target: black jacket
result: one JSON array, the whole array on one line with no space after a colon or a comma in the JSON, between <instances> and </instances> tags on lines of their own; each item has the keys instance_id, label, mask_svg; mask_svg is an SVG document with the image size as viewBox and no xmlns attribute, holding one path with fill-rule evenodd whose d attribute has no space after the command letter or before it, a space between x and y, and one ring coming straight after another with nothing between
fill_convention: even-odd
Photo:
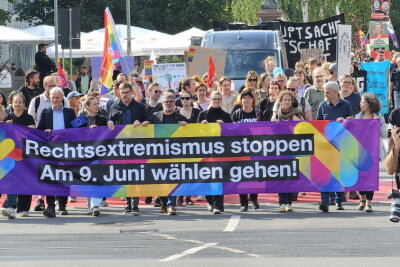
<instances>
[{"instance_id":1,"label":"black jacket","mask_svg":"<svg viewBox=\"0 0 400 267\"><path fill-rule=\"evenodd\" d=\"M131 110L130 111L130 116L131 120L129 124L131 124L138 119L141 123L142 122L146 121L146 113L145 106L142 104L132 99L132 100L128 107L123 104L121 100L117 100L111 107L110 114L108 120L112 121L117 125L123 125L123 112L127 109Z\"/></svg>"},{"instance_id":2,"label":"black jacket","mask_svg":"<svg viewBox=\"0 0 400 267\"><path fill-rule=\"evenodd\" d=\"M76 80L75 82L76 86L78 92L80 93L85 93L83 92L82 92L81 87L81 76L79 76ZM89 86L90 88L90 83L92 80L92 76L89 76Z\"/></svg>"},{"instance_id":3,"label":"black jacket","mask_svg":"<svg viewBox=\"0 0 400 267\"><path fill-rule=\"evenodd\" d=\"M38 51L35 55L35 62L37 70L40 74L41 77L43 77L51 74L51 72L57 72L57 69L55 63L44 53Z\"/></svg>"},{"instance_id":4,"label":"black jacket","mask_svg":"<svg viewBox=\"0 0 400 267\"><path fill-rule=\"evenodd\" d=\"M107 122L108 120L104 116L97 114L96 113L95 120L95 125L98 126L107 126ZM89 126L88 122L87 122L83 124L79 127L81 128L85 127L89 127Z\"/></svg>"},{"instance_id":5,"label":"black jacket","mask_svg":"<svg viewBox=\"0 0 400 267\"><path fill-rule=\"evenodd\" d=\"M39 125L38 125L37 129L44 130L49 129L53 130L53 112L51 106L50 108L44 109L41 114L40 121ZM72 124L71 126L71 121L75 119L76 119L75 111L73 109L64 107L63 109L64 119L64 124L66 129L69 128L73 128Z\"/></svg>"},{"instance_id":6,"label":"black jacket","mask_svg":"<svg viewBox=\"0 0 400 267\"><path fill-rule=\"evenodd\" d=\"M217 120L221 120L226 123L228 122L232 122L232 120L230 114L224 111L220 108L214 108L210 107L210 108L204 111L200 112L197 122L200 123L204 120L206 120L210 123L216 122Z\"/></svg>"},{"instance_id":7,"label":"black jacket","mask_svg":"<svg viewBox=\"0 0 400 267\"><path fill-rule=\"evenodd\" d=\"M152 124L161 124L163 123L163 119L164 113L161 109L161 111L156 112L151 115L148 121ZM181 121L187 121L186 117L176 112L175 112L172 114L176 117L175 118L176 123L179 123Z\"/></svg>"}]
</instances>

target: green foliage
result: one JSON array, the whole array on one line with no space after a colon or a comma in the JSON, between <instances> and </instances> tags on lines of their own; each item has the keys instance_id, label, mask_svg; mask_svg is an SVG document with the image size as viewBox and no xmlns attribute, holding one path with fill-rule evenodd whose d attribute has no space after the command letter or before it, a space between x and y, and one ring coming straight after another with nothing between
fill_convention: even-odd
<instances>
[{"instance_id":1,"label":"green foliage","mask_svg":"<svg viewBox=\"0 0 400 267\"><path fill-rule=\"evenodd\" d=\"M10 22L11 18L11 14L8 12L4 10L0 9L0 25L6 25L7 22Z\"/></svg>"},{"instance_id":2,"label":"green foliage","mask_svg":"<svg viewBox=\"0 0 400 267\"><path fill-rule=\"evenodd\" d=\"M260 9L261 5L263 1L261 0L232 0L232 15L235 23L236 22L242 22L251 25L257 25L259 20L259 19L256 14Z\"/></svg>"},{"instance_id":3,"label":"green foliage","mask_svg":"<svg viewBox=\"0 0 400 267\"><path fill-rule=\"evenodd\" d=\"M196 0L131 0L131 24L137 26L169 33L176 33L187 29L191 27L197 27L205 30L211 28L213 20L219 20L226 21L230 19L230 0L204 0L200 1ZM81 9L81 30L86 32L103 27L103 13L106 7L110 8L113 17L116 24L126 24L126 1L120 0L58 0L59 7L70 7L79 6ZM26 20L30 22L40 21L41 24L45 24L54 25L54 13L53 15L54 0L23 0L15 6L21 20Z\"/></svg>"}]
</instances>

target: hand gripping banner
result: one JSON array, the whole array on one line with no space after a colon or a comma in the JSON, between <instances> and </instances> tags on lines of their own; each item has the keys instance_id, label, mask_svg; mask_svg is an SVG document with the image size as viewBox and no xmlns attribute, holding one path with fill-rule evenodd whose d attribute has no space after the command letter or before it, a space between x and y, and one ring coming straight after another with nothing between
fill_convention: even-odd
<instances>
[{"instance_id":1,"label":"hand gripping banner","mask_svg":"<svg viewBox=\"0 0 400 267\"><path fill-rule=\"evenodd\" d=\"M7 194L22 194L68 196L118 197L129 196L207 195L254 193L300 192L369 191L378 190L379 160L379 120L349 120L342 123L332 121L266 122L231 124L190 124L185 126L173 125L150 125L146 127L118 126L113 132L106 127L72 129L55 131L50 135L45 132L21 126L0 123L0 192Z\"/></svg>"}]
</instances>

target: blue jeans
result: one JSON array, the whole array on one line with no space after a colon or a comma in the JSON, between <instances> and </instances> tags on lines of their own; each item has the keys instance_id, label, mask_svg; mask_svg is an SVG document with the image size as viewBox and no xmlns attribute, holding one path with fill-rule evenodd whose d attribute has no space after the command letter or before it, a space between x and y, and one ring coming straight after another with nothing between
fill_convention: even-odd
<instances>
[{"instance_id":1,"label":"blue jeans","mask_svg":"<svg viewBox=\"0 0 400 267\"><path fill-rule=\"evenodd\" d=\"M329 196L331 192L321 192L321 200L323 204L329 204ZM334 192L335 196L335 203L342 203L344 198L344 192Z\"/></svg>"},{"instance_id":2,"label":"blue jeans","mask_svg":"<svg viewBox=\"0 0 400 267\"><path fill-rule=\"evenodd\" d=\"M87 200L88 205L88 209L91 209L95 207L100 207L101 201L102 203L103 198L99 197L88 197Z\"/></svg>"},{"instance_id":3,"label":"blue jeans","mask_svg":"<svg viewBox=\"0 0 400 267\"><path fill-rule=\"evenodd\" d=\"M400 107L400 91L393 91L393 98L394 98L393 100L394 108L396 108Z\"/></svg>"},{"instance_id":4,"label":"blue jeans","mask_svg":"<svg viewBox=\"0 0 400 267\"><path fill-rule=\"evenodd\" d=\"M16 209L17 207L17 195L15 194L7 194L7 197L3 205L3 207L8 208L12 208Z\"/></svg>"},{"instance_id":5,"label":"blue jeans","mask_svg":"<svg viewBox=\"0 0 400 267\"><path fill-rule=\"evenodd\" d=\"M174 196L170 196L166 197L160 197L160 199L163 205L170 206L171 206L175 207L176 205L176 197Z\"/></svg>"}]
</instances>

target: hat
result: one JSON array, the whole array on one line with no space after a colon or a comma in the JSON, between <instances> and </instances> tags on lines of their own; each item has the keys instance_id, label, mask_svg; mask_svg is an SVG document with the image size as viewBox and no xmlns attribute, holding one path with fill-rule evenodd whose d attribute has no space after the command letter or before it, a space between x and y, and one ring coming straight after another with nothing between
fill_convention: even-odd
<instances>
[{"instance_id":1,"label":"hat","mask_svg":"<svg viewBox=\"0 0 400 267\"><path fill-rule=\"evenodd\" d=\"M336 63L332 63L331 65L330 63L329 70L330 72L337 71L337 64Z\"/></svg>"},{"instance_id":2,"label":"hat","mask_svg":"<svg viewBox=\"0 0 400 267\"><path fill-rule=\"evenodd\" d=\"M69 100L73 97L79 96L79 97L84 95L78 92L74 91L72 92L70 92L67 96L67 100Z\"/></svg>"},{"instance_id":3,"label":"hat","mask_svg":"<svg viewBox=\"0 0 400 267\"><path fill-rule=\"evenodd\" d=\"M276 67L273 71L272 75L273 75L274 78L276 76L280 73L284 73L284 70L280 67Z\"/></svg>"},{"instance_id":4,"label":"hat","mask_svg":"<svg viewBox=\"0 0 400 267\"><path fill-rule=\"evenodd\" d=\"M249 90L243 90L240 95L240 99L241 99L245 96L250 96L251 98L255 98L254 97L253 93Z\"/></svg>"}]
</instances>

